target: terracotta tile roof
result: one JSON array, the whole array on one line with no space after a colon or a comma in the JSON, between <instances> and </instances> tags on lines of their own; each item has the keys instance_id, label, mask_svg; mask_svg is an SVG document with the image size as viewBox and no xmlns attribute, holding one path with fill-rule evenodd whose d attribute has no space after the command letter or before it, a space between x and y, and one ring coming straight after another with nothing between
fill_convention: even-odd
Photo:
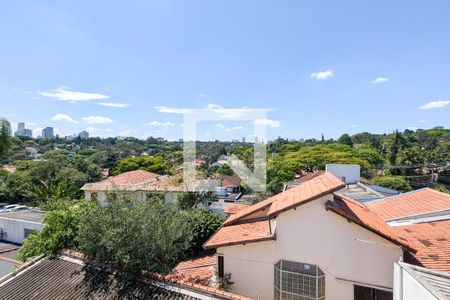
<instances>
[{"instance_id":1,"label":"terracotta tile roof","mask_svg":"<svg viewBox=\"0 0 450 300\"><path fill-rule=\"evenodd\" d=\"M80 190L93 191L111 191L118 190L133 191L138 190L141 185L152 182L157 182L158 178L163 177L164 176L143 170L136 170L132 171L126 172L120 174L116 176L110 176L103 180L97 182L85 184Z\"/></svg>"},{"instance_id":2,"label":"terracotta tile roof","mask_svg":"<svg viewBox=\"0 0 450 300\"><path fill-rule=\"evenodd\" d=\"M215 254L210 254L201 256L188 260L180 262L175 268L172 274L168 275L167 279L171 280L175 280L181 283L193 283L200 284L208 286L212 279L215 274L215 270L216 262L217 258Z\"/></svg>"},{"instance_id":3,"label":"terracotta tile roof","mask_svg":"<svg viewBox=\"0 0 450 300\"><path fill-rule=\"evenodd\" d=\"M298 186L292 188L283 193L277 194L278 198L272 204L268 213L270 215L275 215L295 207L336 191L346 186L345 184L331 173L325 172L305 182Z\"/></svg>"},{"instance_id":4,"label":"terracotta tile roof","mask_svg":"<svg viewBox=\"0 0 450 300\"><path fill-rule=\"evenodd\" d=\"M425 267L432 269L450 272L450 220L444 220L446 221L441 221L421 223L404 226L393 227L398 234L407 238L409 243L417 252L413 253L409 253L405 256L405 260L415 264L419 264Z\"/></svg>"},{"instance_id":5,"label":"terracotta tile roof","mask_svg":"<svg viewBox=\"0 0 450 300\"><path fill-rule=\"evenodd\" d=\"M427 188L418 190L385 198L383 199L367 202L366 205L373 211L386 220L400 218L417 214L437 211L450 208L450 195L445 193L439 192L432 189Z\"/></svg>"},{"instance_id":6,"label":"terracotta tile roof","mask_svg":"<svg viewBox=\"0 0 450 300\"><path fill-rule=\"evenodd\" d=\"M232 176L226 175L218 174L213 177L216 179L222 180L221 181L221 186L224 187L239 187L241 183L241 178L237 176Z\"/></svg>"},{"instance_id":7,"label":"terracotta tile roof","mask_svg":"<svg viewBox=\"0 0 450 300\"><path fill-rule=\"evenodd\" d=\"M241 210L246 208L250 206L251 205L245 204L234 203L229 203L226 207L225 206L224 213L229 214L234 214L240 211Z\"/></svg>"},{"instance_id":8,"label":"terracotta tile roof","mask_svg":"<svg viewBox=\"0 0 450 300\"><path fill-rule=\"evenodd\" d=\"M345 186L343 182L330 173L323 173L300 185L291 188L283 192L241 210L235 214L230 216L224 223L224 225L229 225L235 223L240 220L253 214L259 213L259 217L270 216L276 215L287 210L303 204L320 197L338 190Z\"/></svg>"},{"instance_id":9,"label":"terracotta tile roof","mask_svg":"<svg viewBox=\"0 0 450 300\"><path fill-rule=\"evenodd\" d=\"M406 247L411 248L408 240L402 236L393 228L388 225L381 217L371 210L365 205L347 197L339 195L335 195L334 200L326 202L326 209L330 210L363 227L395 243Z\"/></svg>"},{"instance_id":10,"label":"terracotta tile roof","mask_svg":"<svg viewBox=\"0 0 450 300\"><path fill-rule=\"evenodd\" d=\"M311 172L307 173L304 175L300 177L295 179L294 182L298 184L303 183L322 174L326 171L317 171L315 172Z\"/></svg>"},{"instance_id":11,"label":"terracotta tile roof","mask_svg":"<svg viewBox=\"0 0 450 300\"><path fill-rule=\"evenodd\" d=\"M125 172L120 174L116 176L109 177L109 179L112 183L120 185L134 184L138 184L148 180L154 179L161 175L143 170L135 170L133 171Z\"/></svg>"},{"instance_id":12,"label":"terracotta tile roof","mask_svg":"<svg viewBox=\"0 0 450 300\"><path fill-rule=\"evenodd\" d=\"M219 231L210 238L204 245L204 249L216 248L221 246L225 246L269 240L275 239L275 235L270 232L270 225L268 220L254 222L228 226L225 226L219 229Z\"/></svg>"}]
</instances>

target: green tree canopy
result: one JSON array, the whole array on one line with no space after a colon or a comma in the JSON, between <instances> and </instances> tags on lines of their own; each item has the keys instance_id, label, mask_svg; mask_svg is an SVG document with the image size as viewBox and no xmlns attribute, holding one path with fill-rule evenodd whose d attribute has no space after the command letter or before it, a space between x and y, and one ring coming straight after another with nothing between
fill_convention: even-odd
<instances>
[{"instance_id":1,"label":"green tree canopy","mask_svg":"<svg viewBox=\"0 0 450 300\"><path fill-rule=\"evenodd\" d=\"M350 146L354 145L353 144L351 137L348 134L344 133L346 134L341 135L338 140L338 143Z\"/></svg>"},{"instance_id":2,"label":"green tree canopy","mask_svg":"<svg viewBox=\"0 0 450 300\"><path fill-rule=\"evenodd\" d=\"M113 175L117 175L124 172L136 170L145 170L150 172L154 172L160 174L165 174L168 172L168 168L167 163L163 156L159 155L154 157L144 156L126 158L119 160L116 167L112 171Z\"/></svg>"},{"instance_id":3,"label":"green tree canopy","mask_svg":"<svg viewBox=\"0 0 450 300\"><path fill-rule=\"evenodd\" d=\"M79 230L77 240L80 251L90 256L96 257L101 260L109 261L114 265L122 269L126 268L130 272L136 274L142 269L164 274L172 270L189 248L192 237L191 231L188 225L188 220L168 207L158 198L151 199L147 201L139 201L132 197L118 197L114 199L109 199L109 207L103 208L96 204L92 205L81 211Z\"/></svg>"}]
</instances>

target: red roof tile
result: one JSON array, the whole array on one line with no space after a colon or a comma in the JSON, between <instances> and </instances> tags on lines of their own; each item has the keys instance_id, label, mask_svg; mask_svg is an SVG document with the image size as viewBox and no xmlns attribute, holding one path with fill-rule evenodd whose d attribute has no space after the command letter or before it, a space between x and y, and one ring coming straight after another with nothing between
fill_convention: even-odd
<instances>
[{"instance_id":1,"label":"red roof tile","mask_svg":"<svg viewBox=\"0 0 450 300\"><path fill-rule=\"evenodd\" d=\"M115 184L121 185L134 184L138 184L143 182L146 181L157 178L160 175L150 172L143 170L136 170L132 171L126 172L120 174L116 176L109 177L108 180Z\"/></svg>"},{"instance_id":2,"label":"red roof tile","mask_svg":"<svg viewBox=\"0 0 450 300\"><path fill-rule=\"evenodd\" d=\"M215 234L204 244L204 248L207 249L246 243L275 239L275 235L270 232L270 225L268 220L254 222L228 226L223 227Z\"/></svg>"},{"instance_id":3,"label":"red roof tile","mask_svg":"<svg viewBox=\"0 0 450 300\"><path fill-rule=\"evenodd\" d=\"M324 173L298 186L295 186L285 191L253 205L241 210L237 213L229 217L224 223L226 225L230 225L251 215L260 212L259 217L264 216L271 216L276 215L282 212L313 200L325 195L331 193L344 187L344 183L330 173Z\"/></svg>"},{"instance_id":4,"label":"red roof tile","mask_svg":"<svg viewBox=\"0 0 450 300\"><path fill-rule=\"evenodd\" d=\"M295 179L294 182L300 184L305 182L320 175L324 173L326 171L318 171L314 172L306 173L307 174Z\"/></svg>"},{"instance_id":5,"label":"red roof tile","mask_svg":"<svg viewBox=\"0 0 450 300\"><path fill-rule=\"evenodd\" d=\"M221 186L224 187L239 187L241 183L241 178L237 176L232 176L226 175L218 174L213 178L221 180Z\"/></svg>"},{"instance_id":6,"label":"red roof tile","mask_svg":"<svg viewBox=\"0 0 450 300\"><path fill-rule=\"evenodd\" d=\"M415 253L409 253L404 260L412 259L411 263L417 263L425 267L432 269L450 272L450 220L446 220L444 221L429 222L402 226L394 227L395 231L400 235L406 237L411 245L417 252Z\"/></svg>"},{"instance_id":7,"label":"red roof tile","mask_svg":"<svg viewBox=\"0 0 450 300\"><path fill-rule=\"evenodd\" d=\"M450 208L450 195L445 193L439 192L432 189L426 188L423 189L397 195L374 201L368 202L366 205L373 211L386 220L399 218L418 214L432 212Z\"/></svg>"},{"instance_id":8,"label":"red roof tile","mask_svg":"<svg viewBox=\"0 0 450 300\"><path fill-rule=\"evenodd\" d=\"M411 248L407 240L402 236L393 228L388 225L381 217L371 210L365 205L347 197L336 194L334 200L326 202L326 208L369 230L397 244Z\"/></svg>"},{"instance_id":9,"label":"red roof tile","mask_svg":"<svg viewBox=\"0 0 450 300\"><path fill-rule=\"evenodd\" d=\"M116 176L111 176L103 180L96 182L86 184L80 189L90 191L99 191L122 190L136 190L138 186L150 182L157 181L158 178L163 176L150 172L143 170L136 170L132 171L126 172L120 174Z\"/></svg>"},{"instance_id":10,"label":"red roof tile","mask_svg":"<svg viewBox=\"0 0 450 300\"><path fill-rule=\"evenodd\" d=\"M246 208L250 206L251 205L245 204L234 203L229 203L226 207L225 206L224 213L229 214L234 214L240 211L241 210Z\"/></svg>"}]
</instances>

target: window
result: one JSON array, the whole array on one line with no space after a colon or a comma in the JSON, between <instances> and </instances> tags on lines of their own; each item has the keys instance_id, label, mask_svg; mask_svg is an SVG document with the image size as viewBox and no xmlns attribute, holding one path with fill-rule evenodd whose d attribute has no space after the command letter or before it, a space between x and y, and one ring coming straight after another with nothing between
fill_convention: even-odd
<instances>
[{"instance_id":1,"label":"window","mask_svg":"<svg viewBox=\"0 0 450 300\"><path fill-rule=\"evenodd\" d=\"M392 292L389 292L372 288L355 285L354 286L354 299L357 300L392 300L393 296Z\"/></svg>"},{"instance_id":2,"label":"window","mask_svg":"<svg viewBox=\"0 0 450 300\"><path fill-rule=\"evenodd\" d=\"M30 234L37 234L36 229L31 229L25 228L24 231L24 236L25 240Z\"/></svg>"},{"instance_id":3,"label":"window","mask_svg":"<svg viewBox=\"0 0 450 300\"><path fill-rule=\"evenodd\" d=\"M288 261L286 260L280 260L274 267L274 298L277 300L294 300L325 299L325 275L318 266L309 264Z\"/></svg>"},{"instance_id":4,"label":"window","mask_svg":"<svg viewBox=\"0 0 450 300\"><path fill-rule=\"evenodd\" d=\"M224 276L224 257L222 256L218 256L218 276L221 278L225 277Z\"/></svg>"}]
</instances>

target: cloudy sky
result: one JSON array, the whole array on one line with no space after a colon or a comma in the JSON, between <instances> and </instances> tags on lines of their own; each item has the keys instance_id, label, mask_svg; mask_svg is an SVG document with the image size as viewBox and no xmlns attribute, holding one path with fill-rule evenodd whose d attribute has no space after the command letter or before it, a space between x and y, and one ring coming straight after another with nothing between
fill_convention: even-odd
<instances>
[{"instance_id":1,"label":"cloudy sky","mask_svg":"<svg viewBox=\"0 0 450 300\"><path fill-rule=\"evenodd\" d=\"M236 109L267 108L267 118L254 121L227 120L202 122L198 127L198 138L203 139L250 139L254 122L267 125L269 137L307 138L324 136L336 138L343 132L390 132L395 129L434 127L438 125L450 127L450 37L450 3L446 1L290 1L76 1L1 1L0 13L0 113L14 123L24 121L37 135L44 126L53 126L60 135L73 134L85 130L96 136L162 136L169 139L182 138L184 108Z\"/></svg>"}]
</instances>

